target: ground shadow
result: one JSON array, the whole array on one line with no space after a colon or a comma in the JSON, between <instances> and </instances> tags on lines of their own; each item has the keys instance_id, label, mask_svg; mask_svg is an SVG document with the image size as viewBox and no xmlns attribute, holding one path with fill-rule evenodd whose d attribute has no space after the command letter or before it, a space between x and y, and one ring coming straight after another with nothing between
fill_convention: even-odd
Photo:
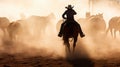
<instances>
[{"instance_id":1,"label":"ground shadow","mask_svg":"<svg viewBox=\"0 0 120 67\"><path fill-rule=\"evenodd\" d=\"M80 58L78 59L68 60L69 63L74 67L94 67L94 63L88 58Z\"/></svg>"},{"instance_id":2,"label":"ground shadow","mask_svg":"<svg viewBox=\"0 0 120 67\"><path fill-rule=\"evenodd\" d=\"M77 44L76 49L74 53L75 54L71 53L72 54L68 53L67 47L66 50L66 55L67 57L66 58L69 63L74 67L94 67L94 61L93 63L92 58L91 60L87 52L83 46L84 44L83 43L79 41Z\"/></svg>"}]
</instances>

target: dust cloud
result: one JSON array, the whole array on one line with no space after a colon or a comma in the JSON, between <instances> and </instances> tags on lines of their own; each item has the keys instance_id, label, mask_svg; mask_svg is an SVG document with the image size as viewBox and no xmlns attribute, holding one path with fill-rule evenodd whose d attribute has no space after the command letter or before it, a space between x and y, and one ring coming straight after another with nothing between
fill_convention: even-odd
<instances>
[{"instance_id":1,"label":"dust cloud","mask_svg":"<svg viewBox=\"0 0 120 67\"><path fill-rule=\"evenodd\" d=\"M54 58L59 57L65 57L64 47L61 41L62 40L58 38L57 35L55 28L55 23L54 25L55 21L54 14L51 13L50 15L46 16L34 16L34 15L27 18L22 19L14 21L15 22L9 22L9 26L5 29L6 31L5 33L2 28L0 31L1 32L0 35L0 49L1 53L16 54L22 53L28 56L44 56L53 58L54 56Z\"/></svg>"},{"instance_id":2,"label":"dust cloud","mask_svg":"<svg viewBox=\"0 0 120 67\"><path fill-rule=\"evenodd\" d=\"M15 16L14 19L17 19L13 22L17 22L20 23L20 31L17 31L17 34L14 28L12 30L13 39L10 38L9 33L8 31L5 35L5 33L1 28L0 33L0 51L3 52L13 54L21 53L25 54L29 56L43 56L55 58L62 57L66 57L66 52L65 47L63 44L62 38L57 37L58 31L56 31L56 23L61 19L55 18L57 17L61 18L60 17L65 8L64 7L68 4L71 3L75 6L75 10L77 10L79 15L78 18L84 17L88 7L88 3L83 3L80 1L76 0L73 2L74 1L70 1L66 4L65 2L68 0L63 1L59 0L54 0L55 2L45 0L44 4L43 1L34 1L34 5L33 2L29 2L26 6L26 2L28 3L28 1L27 0L24 4L26 7L27 8L23 8L24 7L20 5L22 4L18 4L16 8L15 6L13 5L8 8L12 10L13 11L6 12L5 9L6 11L7 6L5 6L6 8L2 8L1 11L4 10L7 14L2 16L10 17L9 18L10 21L11 19L11 17ZM79 56L83 55L91 58L98 59L102 59L115 57L119 57L120 48L119 45L120 41L119 35L117 35L118 37L116 39L112 38L110 32L106 35L106 31L103 32L105 33L92 33L90 34L86 31L91 31L87 28L89 28L89 24L88 26L83 25L80 23L82 28L85 33L86 37L82 38L79 37L76 48L76 54ZM120 15L119 10L120 7L119 6L120 4L114 0L92 0L96 2L94 2L93 10L91 13L94 15L99 13L103 13L103 17L105 20L107 25L109 24L107 24L111 17L118 16ZM20 19L18 14L22 13L21 12L25 13L26 15L28 14L29 16ZM42 3L42 7L41 4L40 6L38 2ZM38 7L35 6L39 6L42 9L39 9ZM53 12L54 14L50 14L49 12ZM0 7L4 6L2 3ZM85 0L84 2L88 2L89 1ZM59 7L57 7L61 5L62 4L61 8ZM1 12L2 14L6 14L3 12ZM44 8L46 9L44 10L40 10L43 9ZM47 7L46 4L45 4L47 1ZM19 2L21 3L23 0ZM19 9L18 7L19 5L20 7ZM14 13L14 15L10 15ZM33 15L32 17L31 15L32 13ZM56 4L52 4L55 3L56 1ZM13 0L12 4L14 2ZM80 5L78 4L81 3ZM64 8L64 9L60 9L63 8ZM34 10L36 11L31 11ZM77 1L77 5L76 3ZM44 13L44 17L43 15Z\"/></svg>"},{"instance_id":3,"label":"dust cloud","mask_svg":"<svg viewBox=\"0 0 120 67\"><path fill-rule=\"evenodd\" d=\"M92 14L103 13L104 17L107 23L109 20L110 18L111 20L111 17L115 16L119 16L120 15L119 11L120 11L119 7L120 8L119 4L120 6L120 1L118 0L91 0L92 2L93 3L91 7L93 9L90 10Z\"/></svg>"},{"instance_id":4,"label":"dust cloud","mask_svg":"<svg viewBox=\"0 0 120 67\"><path fill-rule=\"evenodd\" d=\"M17 36L17 39L16 37L14 38L13 36L13 39L9 37L8 32L6 36L2 30L0 30L1 34L0 35L1 39L0 46L0 51L4 53L4 52L6 53L13 54L22 53L28 56L41 56L45 57L58 58L60 57L65 58L66 56L66 49L64 45L63 44L62 38L60 38L57 36L58 32L56 30L56 24L53 24L58 21L53 20L52 21L53 17L55 15L51 14L47 16L32 16L26 19L23 20L25 21L16 21L20 23L22 27L19 34L18 32L12 34L15 36ZM89 34L87 31L89 31L89 29L88 29L85 31L84 31L84 27L81 25L83 30L85 33L86 36L84 38L80 38L80 35L79 37L76 48L75 56L78 57L84 56L96 59L105 58L111 58L115 56L118 56L119 51L120 53L119 46L119 36L115 39L111 37L110 32L109 32L107 36L104 31L104 33L99 33L99 32L95 30L95 34L94 32ZM13 31L14 32L15 30L16 29L12 29ZM88 25L87 27L89 28ZM52 15L52 19L51 18ZM48 24L45 24L46 23ZM25 32L22 32L23 31ZM91 35L92 34L94 35Z\"/></svg>"}]
</instances>

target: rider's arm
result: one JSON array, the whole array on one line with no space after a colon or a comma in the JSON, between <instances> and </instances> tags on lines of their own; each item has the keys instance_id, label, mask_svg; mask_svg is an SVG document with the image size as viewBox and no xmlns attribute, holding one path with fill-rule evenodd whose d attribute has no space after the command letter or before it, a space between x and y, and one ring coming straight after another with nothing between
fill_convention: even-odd
<instances>
[{"instance_id":1,"label":"rider's arm","mask_svg":"<svg viewBox=\"0 0 120 67\"><path fill-rule=\"evenodd\" d=\"M67 19L67 17L65 17L67 11L65 11L62 16L63 19Z\"/></svg>"},{"instance_id":2,"label":"rider's arm","mask_svg":"<svg viewBox=\"0 0 120 67\"><path fill-rule=\"evenodd\" d=\"M76 15L77 14L76 11L73 10L73 14Z\"/></svg>"}]
</instances>

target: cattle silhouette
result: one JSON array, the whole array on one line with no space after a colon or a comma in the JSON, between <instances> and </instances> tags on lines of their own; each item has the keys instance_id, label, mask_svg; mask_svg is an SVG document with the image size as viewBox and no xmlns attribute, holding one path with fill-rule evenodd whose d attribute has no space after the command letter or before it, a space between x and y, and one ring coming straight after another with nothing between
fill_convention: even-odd
<instances>
[{"instance_id":1,"label":"cattle silhouette","mask_svg":"<svg viewBox=\"0 0 120 67\"><path fill-rule=\"evenodd\" d=\"M21 21L19 19L18 21L14 21L9 24L7 28L8 34L9 32L9 37L12 41L16 41L18 38L20 33L22 33L21 24L20 23Z\"/></svg>"},{"instance_id":2,"label":"cattle silhouette","mask_svg":"<svg viewBox=\"0 0 120 67\"><path fill-rule=\"evenodd\" d=\"M103 17L103 14L99 14L101 13L98 14L85 17L87 18L82 18L78 19L78 21L81 25L83 29L86 34L87 35L93 36L92 37L97 35L104 34L106 29L106 25L105 21Z\"/></svg>"},{"instance_id":3,"label":"cattle silhouette","mask_svg":"<svg viewBox=\"0 0 120 67\"><path fill-rule=\"evenodd\" d=\"M33 36L37 36L38 38L46 34L46 33L50 33L47 31L46 32L47 27L52 25L53 24L53 20L55 20L55 17L53 13L52 13L47 16L37 16L33 15L28 18L27 17L27 21L32 25L30 25L33 32Z\"/></svg>"},{"instance_id":4,"label":"cattle silhouette","mask_svg":"<svg viewBox=\"0 0 120 67\"><path fill-rule=\"evenodd\" d=\"M106 28L106 24L104 18L103 19L103 14L96 14L98 15L94 15L88 18L87 22L88 21L87 25L88 23L88 29L90 33L91 34L95 35L95 34L99 33L99 34L103 32L105 32Z\"/></svg>"},{"instance_id":5,"label":"cattle silhouette","mask_svg":"<svg viewBox=\"0 0 120 67\"><path fill-rule=\"evenodd\" d=\"M3 32L6 37L7 31L8 30L6 30L8 25L9 25L10 22L8 18L4 17L0 17L0 28Z\"/></svg>"},{"instance_id":6,"label":"cattle silhouette","mask_svg":"<svg viewBox=\"0 0 120 67\"><path fill-rule=\"evenodd\" d=\"M108 33L109 30L110 32L112 37L115 38L116 38L116 32L119 31L120 33L120 17L112 17L109 21L108 28L106 32Z\"/></svg>"},{"instance_id":7,"label":"cattle silhouette","mask_svg":"<svg viewBox=\"0 0 120 67\"><path fill-rule=\"evenodd\" d=\"M21 37L25 38L29 37L30 39L30 37L34 38L38 37L36 38L39 38L43 35L41 34L45 35L45 33L49 33L50 32L46 32L46 28L49 26L51 26L53 22L52 22L55 17L54 14L51 13L50 15L46 16L36 16L34 15L24 19L17 20L12 22L8 25L7 29L10 39L16 41L18 39L23 38Z\"/></svg>"}]
</instances>

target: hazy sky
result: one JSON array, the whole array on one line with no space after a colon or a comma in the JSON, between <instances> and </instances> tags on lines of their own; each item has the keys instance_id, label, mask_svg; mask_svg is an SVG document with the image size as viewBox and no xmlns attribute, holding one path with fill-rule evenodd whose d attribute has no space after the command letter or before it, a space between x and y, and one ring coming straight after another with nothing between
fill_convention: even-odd
<instances>
[{"instance_id":1,"label":"hazy sky","mask_svg":"<svg viewBox=\"0 0 120 67\"><path fill-rule=\"evenodd\" d=\"M56 13L54 14L58 17L61 17L61 15L64 11L65 9L65 5L66 7L69 3L70 4L74 5L74 8L78 14L77 15L77 16L83 18L81 17L85 17L86 10L87 11L89 11L88 0L0 0L0 14L1 16L5 16L12 20L18 19L20 18L20 14L23 13L28 16L31 15L37 15L41 16L50 14L51 12ZM111 16L111 12L112 13L115 15L112 16L117 15L119 14L114 14L118 11L117 9L112 6L110 6L113 1L118 1L116 0L96 0L99 1L94 8L93 14L101 13L105 13L105 16ZM110 1L112 2L107 2Z\"/></svg>"}]
</instances>

